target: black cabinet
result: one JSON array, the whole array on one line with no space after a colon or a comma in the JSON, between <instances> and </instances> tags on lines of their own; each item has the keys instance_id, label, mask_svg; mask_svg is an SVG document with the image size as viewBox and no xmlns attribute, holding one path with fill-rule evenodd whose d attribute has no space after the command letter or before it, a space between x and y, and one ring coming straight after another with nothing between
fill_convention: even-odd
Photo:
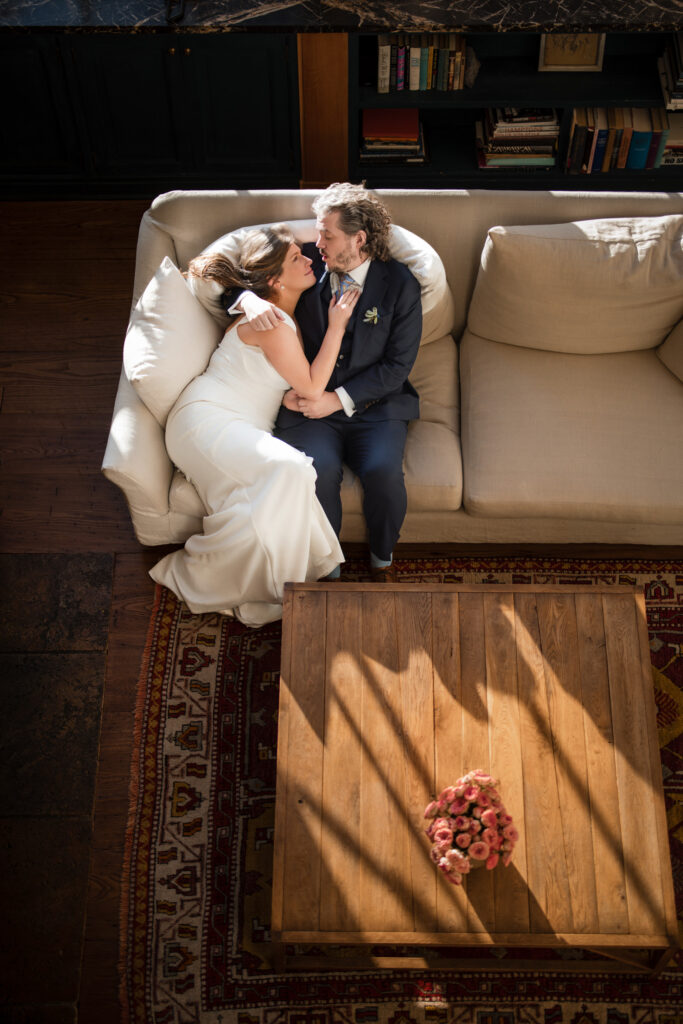
<instances>
[{"instance_id":1,"label":"black cabinet","mask_svg":"<svg viewBox=\"0 0 683 1024\"><path fill-rule=\"evenodd\" d=\"M298 187L300 174L296 38L283 34L75 34L2 37L5 94L21 95L21 102L3 126L3 152L0 162L5 194L56 194L147 195L174 188L243 188Z\"/></svg>"},{"instance_id":2,"label":"black cabinet","mask_svg":"<svg viewBox=\"0 0 683 1024\"><path fill-rule=\"evenodd\" d=\"M71 92L69 76L63 53L56 38L24 34L8 36L0 34L0 86L4 100L2 116L0 120L0 172L4 178L20 181L26 176L52 176L62 180L87 175L89 168L89 159L79 121L75 114L75 99Z\"/></svg>"},{"instance_id":3,"label":"black cabinet","mask_svg":"<svg viewBox=\"0 0 683 1024\"><path fill-rule=\"evenodd\" d=\"M607 34L602 72L538 72L540 35L524 33L466 34L467 41L481 65L473 86L451 92L402 90L379 94L377 90L377 36L361 35L349 39L349 169L351 180L365 179L370 187L524 188L541 189L673 190L681 189L681 169L674 167L638 171L620 170L588 174L570 174L564 169L573 108L584 106L624 106L663 107L664 102L658 76L657 59L666 44L666 34L652 33ZM561 126L556 167L478 168L474 129L487 107L513 107L551 107L557 109ZM359 160L362 110L377 107L418 107L423 126L428 159L423 165L383 164Z\"/></svg>"}]
</instances>

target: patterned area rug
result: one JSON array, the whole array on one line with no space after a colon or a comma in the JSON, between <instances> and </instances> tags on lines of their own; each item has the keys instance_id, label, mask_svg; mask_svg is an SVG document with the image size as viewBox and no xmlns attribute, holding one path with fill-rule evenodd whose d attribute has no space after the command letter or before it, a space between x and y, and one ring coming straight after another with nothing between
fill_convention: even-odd
<instances>
[{"instance_id":1,"label":"patterned area rug","mask_svg":"<svg viewBox=\"0 0 683 1024\"><path fill-rule=\"evenodd\" d=\"M285 973L274 968L269 935L273 843L280 623L252 630L217 615L194 616L167 591L158 588L140 683L122 908L121 952L123 1017L131 1024L519 1024L680 1024L683 1001L683 959L680 955L660 977L609 973L579 949L547 954L547 971L514 970L519 951L498 950L490 954L492 968L478 971L314 971ZM625 583L645 586L653 675L678 913L683 917L683 562L493 558L397 560L398 580L479 583ZM348 562L349 578L363 579L364 565Z\"/></svg>"}]
</instances>

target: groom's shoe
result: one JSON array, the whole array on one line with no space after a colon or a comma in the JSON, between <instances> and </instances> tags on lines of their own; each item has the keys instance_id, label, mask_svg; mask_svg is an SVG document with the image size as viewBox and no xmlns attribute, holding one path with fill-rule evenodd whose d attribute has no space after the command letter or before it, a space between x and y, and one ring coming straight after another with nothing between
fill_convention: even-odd
<instances>
[{"instance_id":1,"label":"groom's shoe","mask_svg":"<svg viewBox=\"0 0 683 1024\"><path fill-rule=\"evenodd\" d=\"M392 583L397 582L397 577L395 565L393 563L387 566L379 566L375 567L371 566L370 571L371 581L375 583Z\"/></svg>"}]
</instances>

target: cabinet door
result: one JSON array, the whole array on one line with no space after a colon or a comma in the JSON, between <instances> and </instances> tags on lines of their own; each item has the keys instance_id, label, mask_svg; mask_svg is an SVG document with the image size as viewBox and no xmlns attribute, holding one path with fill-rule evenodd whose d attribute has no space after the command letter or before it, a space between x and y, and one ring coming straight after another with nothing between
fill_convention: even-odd
<instances>
[{"instance_id":1,"label":"cabinet door","mask_svg":"<svg viewBox=\"0 0 683 1024\"><path fill-rule=\"evenodd\" d=\"M95 170L99 177L148 179L158 175L181 172L188 164L191 145L182 113L183 101L180 66L181 56L177 41L173 35L95 35L73 36L63 41L73 54L74 70L83 102Z\"/></svg>"},{"instance_id":2,"label":"cabinet door","mask_svg":"<svg viewBox=\"0 0 683 1024\"><path fill-rule=\"evenodd\" d=\"M59 46L55 37L27 34L0 37L0 87L4 99L0 130L1 172L4 178L16 175L36 177L73 176L83 173L88 156L83 152L78 123Z\"/></svg>"},{"instance_id":3,"label":"cabinet door","mask_svg":"<svg viewBox=\"0 0 683 1024\"><path fill-rule=\"evenodd\" d=\"M217 187L253 187L262 184L297 187L300 174L296 37L283 34L228 34L184 36L182 50L187 97L191 99L190 125L193 131L193 164L197 173Z\"/></svg>"}]
</instances>

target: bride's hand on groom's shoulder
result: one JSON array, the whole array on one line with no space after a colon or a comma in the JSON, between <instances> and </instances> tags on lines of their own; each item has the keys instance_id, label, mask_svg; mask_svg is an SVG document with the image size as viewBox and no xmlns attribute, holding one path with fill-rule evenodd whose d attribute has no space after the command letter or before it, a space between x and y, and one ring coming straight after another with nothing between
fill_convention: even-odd
<instances>
[{"instance_id":1,"label":"bride's hand on groom's shoulder","mask_svg":"<svg viewBox=\"0 0 683 1024\"><path fill-rule=\"evenodd\" d=\"M257 331L266 331L277 327L285 320L284 315L280 309L267 300L263 299L251 292L246 292L241 296L240 305L250 327Z\"/></svg>"}]
</instances>

